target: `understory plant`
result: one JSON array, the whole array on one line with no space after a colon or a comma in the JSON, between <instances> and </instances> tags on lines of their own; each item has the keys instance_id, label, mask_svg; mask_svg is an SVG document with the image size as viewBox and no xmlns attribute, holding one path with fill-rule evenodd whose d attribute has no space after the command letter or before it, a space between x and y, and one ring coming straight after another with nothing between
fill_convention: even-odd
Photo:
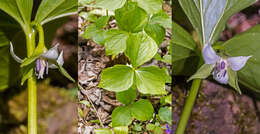
<instances>
[{"instance_id":1,"label":"understory plant","mask_svg":"<svg viewBox=\"0 0 260 134\"><path fill-rule=\"evenodd\" d=\"M48 69L58 69L65 76L72 81L74 81L73 79L62 66L64 62L63 59L63 51L59 52L58 49L58 44L48 50L48 48L57 28L66 21L65 16L71 15L77 13L77 0L44 0L40 1L28 0L0 0L0 52L1 53L0 60L1 71L0 72L0 90L2 91L6 89L24 85L27 80L28 100L28 126L27 134L37 134L37 79L43 79L48 73ZM39 5L35 4L33 3L39 3Z\"/></svg>"},{"instance_id":2,"label":"understory plant","mask_svg":"<svg viewBox=\"0 0 260 134\"><path fill-rule=\"evenodd\" d=\"M235 36L229 40L224 42L222 41L218 41L220 34L224 29L227 21L232 15L253 4L256 0L180 0L178 1L196 32L199 40L197 45L192 36L179 25L173 22L173 75L183 75L191 77L186 82L192 81L192 84L176 131L176 134L184 134L195 100L199 90L202 79L205 79L212 75L214 80L221 84L228 85L235 89L238 93L242 93L239 87L241 85L256 92L260 93L260 83L259 85L260 72L256 69L260 67L260 57L259 53L260 49L259 45L260 29L260 24L246 31ZM187 62L191 66L186 66ZM190 73L194 71L194 75Z\"/></svg>"},{"instance_id":3,"label":"understory plant","mask_svg":"<svg viewBox=\"0 0 260 134\"><path fill-rule=\"evenodd\" d=\"M167 106L167 104L171 104L171 94L165 90L165 83L171 83L171 78L169 75L168 69L159 67L154 65L150 66L145 64L154 58L161 61L171 63L170 50L168 46L168 54L162 57L158 52L160 46L166 35L166 28L171 29L171 19L162 8L163 0L113 0L109 1L105 0L83 0L79 2L85 7L92 8L92 9L86 12L82 10L79 15L87 21L87 29L80 35L87 39L91 39L96 43L105 47L105 53L113 59L123 55L127 57L128 61L124 64L117 64L111 67L105 68L102 72L99 87L116 93L116 98L122 105L115 108L112 113L112 125L115 133L119 133L118 130L122 129L123 133L128 133L128 126L131 125L134 119L144 122L153 119L152 122L158 122L154 124L149 123L144 130L148 130L154 133L163 133L159 122L171 124L171 107ZM161 107L156 115L153 106L149 99L145 99L151 96L161 96ZM143 132L143 127L136 123L133 131L141 133ZM94 130L98 133L112 133L111 129L103 129ZM109 22L115 22L112 20L115 20L116 27L110 27ZM137 99L137 95L143 98L143 99ZM167 129L165 125L164 127L165 131Z\"/></svg>"}]
</instances>

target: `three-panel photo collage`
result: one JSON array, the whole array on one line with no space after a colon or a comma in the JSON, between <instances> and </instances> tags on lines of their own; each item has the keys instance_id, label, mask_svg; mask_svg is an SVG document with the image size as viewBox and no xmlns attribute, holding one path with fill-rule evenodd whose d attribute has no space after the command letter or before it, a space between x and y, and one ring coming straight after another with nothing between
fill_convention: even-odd
<instances>
[{"instance_id":1,"label":"three-panel photo collage","mask_svg":"<svg viewBox=\"0 0 260 134\"><path fill-rule=\"evenodd\" d=\"M260 134L260 0L0 0L0 134Z\"/></svg>"}]
</instances>

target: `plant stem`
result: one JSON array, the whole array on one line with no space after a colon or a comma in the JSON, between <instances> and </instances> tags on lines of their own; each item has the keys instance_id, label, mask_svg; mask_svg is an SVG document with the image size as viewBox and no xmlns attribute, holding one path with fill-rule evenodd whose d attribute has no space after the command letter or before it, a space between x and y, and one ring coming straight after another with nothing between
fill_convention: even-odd
<instances>
[{"instance_id":1,"label":"plant stem","mask_svg":"<svg viewBox=\"0 0 260 134\"><path fill-rule=\"evenodd\" d=\"M36 79L34 75L32 75L28 80L28 115L28 134L37 134L37 88ZM32 55L35 48L35 32L32 28L28 28L27 32L26 33L27 52L27 55L28 57ZM32 69L31 71L33 71Z\"/></svg>"},{"instance_id":2,"label":"plant stem","mask_svg":"<svg viewBox=\"0 0 260 134\"><path fill-rule=\"evenodd\" d=\"M178 124L177 131L176 129L176 134L184 134L185 130L191 114L192 110L193 107L199 90L201 82L201 79L194 79L192 83L192 86L191 86L189 94L187 99L183 110L182 113L180 120ZM202 65L203 61L202 57L200 55L200 59L199 63L198 68Z\"/></svg>"}]
</instances>

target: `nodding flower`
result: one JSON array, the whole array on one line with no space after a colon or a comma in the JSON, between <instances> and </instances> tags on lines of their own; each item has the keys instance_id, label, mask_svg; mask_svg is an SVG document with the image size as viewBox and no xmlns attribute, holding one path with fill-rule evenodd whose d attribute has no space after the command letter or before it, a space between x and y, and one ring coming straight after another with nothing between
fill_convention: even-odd
<instances>
[{"instance_id":1,"label":"nodding flower","mask_svg":"<svg viewBox=\"0 0 260 134\"><path fill-rule=\"evenodd\" d=\"M51 48L47 51L43 53L36 59L35 68L35 75L36 75L38 79L43 79L44 74L48 75L48 70L49 68L54 69L58 68L55 64L55 62L61 66L64 64L63 53L63 51L62 50L59 54L58 48L59 44L56 44L55 46ZM10 41L10 52L12 56L17 62L21 63L24 61L21 59L16 55L15 55L12 43Z\"/></svg>"},{"instance_id":2,"label":"nodding flower","mask_svg":"<svg viewBox=\"0 0 260 134\"><path fill-rule=\"evenodd\" d=\"M166 131L165 131L167 134L171 134L171 130L169 126L168 125L167 123L166 126Z\"/></svg>"},{"instance_id":3,"label":"nodding flower","mask_svg":"<svg viewBox=\"0 0 260 134\"><path fill-rule=\"evenodd\" d=\"M212 73L214 79L220 83L223 84L228 84L229 79L228 72L228 68L230 68L234 71L238 71L242 69L246 64L249 58L253 57L251 56L246 56L228 57L222 57L218 56L210 44L206 44L203 49L203 57L206 64L215 64L214 69Z\"/></svg>"}]
</instances>

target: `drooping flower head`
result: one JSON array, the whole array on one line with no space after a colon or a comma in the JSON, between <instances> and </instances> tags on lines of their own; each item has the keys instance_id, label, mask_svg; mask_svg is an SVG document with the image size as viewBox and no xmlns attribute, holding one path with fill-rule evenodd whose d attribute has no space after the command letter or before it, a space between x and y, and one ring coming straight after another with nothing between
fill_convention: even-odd
<instances>
[{"instance_id":1,"label":"drooping flower head","mask_svg":"<svg viewBox=\"0 0 260 134\"><path fill-rule=\"evenodd\" d=\"M44 78L44 74L48 75L48 70L49 68L54 69L59 68L55 65L55 61L58 65L62 66L64 63L63 55L63 51L62 50L59 54L58 48L59 44L56 44L55 46L41 54L35 61L35 74L39 80ZM10 52L12 56L17 62L21 63L24 61L17 56L16 56L14 52L12 43L10 43Z\"/></svg>"},{"instance_id":2,"label":"drooping flower head","mask_svg":"<svg viewBox=\"0 0 260 134\"><path fill-rule=\"evenodd\" d=\"M228 68L230 68L234 71L238 71L242 69L246 64L249 58L253 57L251 56L246 56L228 57L221 57L217 55L210 44L206 44L203 49L203 57L206 64L211 64L215 65L212 74L214 79L220 83L223 84L228 84L229 80L228 72Z\"/></svg>"}]
</instances>

